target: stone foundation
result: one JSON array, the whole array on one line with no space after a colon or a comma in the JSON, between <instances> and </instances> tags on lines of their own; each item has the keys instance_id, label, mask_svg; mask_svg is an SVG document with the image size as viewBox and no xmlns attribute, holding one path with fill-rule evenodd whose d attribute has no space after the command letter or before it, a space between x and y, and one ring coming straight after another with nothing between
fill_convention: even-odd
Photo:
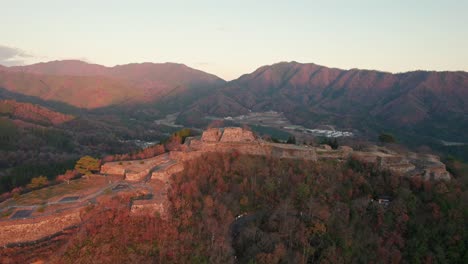
<instances>
[{"instance_id":1,"label":"stone foundation","mask_svg":"<svg viewBox=\"0 0 468 264\"><path fill-rule=\"evenodd\" d=\"M125 174L125 180L130 181L140 181L144 179L150 175L150 169L146 169L140 172L129 172Z\"/></svg>"},{"instance_id":2,"label":"stone foundation","mask_svg":"<svg viewBox=\"0 0 468 264\"><path fill-rule=\"evenodd\" d=\"M76 211L59 214L55 214L52 216L48 216L10 221L0 222L0 245L4 245L12 243L19 243L36 241L42 238L62 231L68 227L81 223L80 211Z\"/></svg>"},{"instance_id":3,"label":"stone foundation","mask_svg":"<svg viewBox=\"0 0 468 264\"><path fill-rule=\"evenodd\" d=\"M232 127L228 128L225 128L219 141L222 142L250 142L255 141L255 137L253 133L250 131L237 127Z\"/></svg>"},{"instance_id":4,"label":"stone foundation","mask_svg":"<svg viewBox=\"0 0 468 264\"><path fill-rule=\"evenodd\" d=\"M166 168L163 170L157 171L152 173L151 180L156 179L161 181L167 183L171 175L180 172L184 170L184 167L182 163L177 163L172 165L171 165Z\"/></svg>"},{"instance_id":5,"label":"stone foundation","mask_svg":"<svg viewBox=\"0 0 468 264\"><path fill-rule=\"evenodd\" d=\"M406 177L421 176L426 180L450 180L450 175L446 170L445 166L435 155L420 155L413 153L398 154L382 147L375 146L367 151L354 151L351 147L342 146L335 150L324 144L318 148L307 146L301 146L286 144L278 144L256 139L252 132L238 128L226 128L222 129L214 128L204 132L201 138L190 138L179 151L174 151L149 159L138 161L132 161L112 162L104 164L101 169L101 173L124 176L127 181L141 181L147 177L151 180L132 185L139 186L149 192L144 194L152 194L152 200L137 200L132 203L130 210L132 215L144 215L153 216L157 214L164 218L167 213L167 191L169 187L171 175L184 171L184 162L201 157L205 153L209 152L246 154L251 155L268 156L283 159L315 160L331 159L343 162L351 157L362 162L375 164L381 168L396 172ZM12 243L35 241L59 232L70 226L78 225L81 221L79 208L72 212L51 214L53 215L27 219L0 221L0 245Z\"/></svg>"},{"instance_id":6,"label":"stone foundation","mask_svg":"<svg viewBox=\"0 0 468 264\"><path fill-rule=\"evenodd\" d=\"M116 175L123 176L125 175L125 169L123 165L119 165L118 163L113 163L106 163L101 166L100 174Z\"/></svg>"},{"instance_id":7,"label":"stone foundation","mask_svg":"<svg viewBox=\"0 0 468 264\"><path fill-rule=\"evenodd\" d=\"M151 200L146 201L144 200L138 200L133 202L130 213L133 215L148 216L154 216L157 214L163 218L166 214L166 207L162 202L158 202Z\"/></svg>"}]
</instances>

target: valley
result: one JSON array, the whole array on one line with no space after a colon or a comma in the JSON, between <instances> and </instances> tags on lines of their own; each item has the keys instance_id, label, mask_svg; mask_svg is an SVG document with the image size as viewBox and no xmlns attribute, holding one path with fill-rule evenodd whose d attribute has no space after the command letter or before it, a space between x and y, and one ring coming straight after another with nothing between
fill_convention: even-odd
<instances>
[{"instance_id":1,"label":"valley","mask_svg":"<svg viewBox=\"0 0 468 264\"><path fill-rule=\"evenodd\" d=\"M219 118L211 116L204 117L210 120L221 120L239 125L261 126L267 128L275 128L294 135L299 138L303 138L307 135L311 135L317 137L333 138L344 137L352 137L354 133L347 131L338 131L331 125L321 125L320 128L313 128L315 129L306 128L300 125L294 125L285 117L284 113L280 113L273 111L268 111L266 112L251 112L246 115L242 115L234 117L229 117Z\"/></svg>"},{"instance_id":2,"label":"valley","mask_svg":"<svg viewBox=\"0 0 468 264\"><path fill-rule=\"evenodd\" d=\"M343 70L311 64L287 62L264 66L231 82L178 64L135 64L107 67L76 61L58 61L28 66L0 68L0 233L1 255L13 263L46 260L55 263L79 261L89 264L96 254L110 262L121 260L164 263L257 261L261 263L288 262L329 259L334 264L337 256L352 262L375 262L382 257L388 263L394 255L411 256L424 232L418 226L425 225L433 237L438 232L463 236L465 215L455 219L455 212L463 211L466 192L467 125L465 101L468 76L463 72L413 72L397 74L362 70ZM458 259L460 239L454 239L446 245L432 240L426 243L452 253L438 257ZM100 166L89 174L77 173L77 161L89 156ZM367 234L376 246L370 248L363 241L350 245L351 237ZM455 223L451 230L439 226L440 218ZM417 249L423 252L418 258L435 253L431 250ZM42 183L36 187L32 184L40 179ZM447 203L453 204L453 209L443 206Z\"/></svg>"}]
</instances>

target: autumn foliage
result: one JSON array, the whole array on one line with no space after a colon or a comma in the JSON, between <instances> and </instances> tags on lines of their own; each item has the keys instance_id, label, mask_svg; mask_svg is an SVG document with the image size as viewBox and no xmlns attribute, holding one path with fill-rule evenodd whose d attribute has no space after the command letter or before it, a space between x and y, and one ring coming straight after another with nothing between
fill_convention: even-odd
<instances>
[{"instance_id":1,"label":"autumn foliage","mask_svg":"<svg viewBox=\"0 0 468 264\"><path fill-rule=\"evenodd\" d=\"M185 164L186 170L173 176L168 194L170 204L169 215L163 219L156 214L143 217L132 216L129 212L130 197L118 197L110 198L86 209L83 215L84 225L52 255L51 263L90 263L96 261L103 263L344 263L439 263L466 263L468 244L468 217L467 188L456 180L448 182L423 181L419 178L409 179L383 171L371 165L352 160L346 162L328 161L308 161L277 159L266 157L231 154L208 153ZM386 206L377 201L380 196L390 197L391 201Z\"/></svg>"}]
</instances>

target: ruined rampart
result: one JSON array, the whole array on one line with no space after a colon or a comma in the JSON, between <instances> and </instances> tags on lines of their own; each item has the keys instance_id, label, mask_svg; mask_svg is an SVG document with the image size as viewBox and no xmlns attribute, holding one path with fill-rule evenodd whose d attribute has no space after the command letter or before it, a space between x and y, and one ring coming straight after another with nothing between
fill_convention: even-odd
<instances>
[{"instance_id":1,"label":"ruined rampart","mask_svg":"<svg viewBox=\"0 0 468 264\"><path fill-rule=\"evenodd\" d=\"M396 172L403 176L412 177L417 175L426 180L450 180L450 175L446 170L445 166L435 155L421 155L413 153L396 153L382 147L375 146L369 150L355 151L351 147L341 146L337 150L325 145L317 147L272 143L256 138L252 132L239 128L214 128L206 130L200 138L188 138L183 148L149 159L134 161L110 162L103 165L101 169L101 174L119 175L128 182L119 184L121 188L130 192L139 188L144 188L150 194L148 200L136 200L132 202L130 211L134 215L159 215L163 217L166 215L168 206L167 193L172 175L182 172L186 161L196 159L209 152L226 153L234 153L264 156L283 159L316 160L331 159L344 162L350 158L356 159L362 162L375 164L381 168ZM0 222L0 245L11 243L34 241L60 232L66 228L79 224L81 220L79 212L77 210L67 213L59 213L47 216L17 220L11 220Z\"/></svg>"},{"instance_id":2,"label":"ruined rampart","mask_svg":"<svg viewBox=\"0 0 468 264\"><path fill-rule=\"evenodd\" d=\"M75 211L34 218L0 222L0 245L6 245L11 243L28 242L35 241L45 237L62 231L68 227L79 224L81 221L79 209Z\"/></svg>"}]
</instances>

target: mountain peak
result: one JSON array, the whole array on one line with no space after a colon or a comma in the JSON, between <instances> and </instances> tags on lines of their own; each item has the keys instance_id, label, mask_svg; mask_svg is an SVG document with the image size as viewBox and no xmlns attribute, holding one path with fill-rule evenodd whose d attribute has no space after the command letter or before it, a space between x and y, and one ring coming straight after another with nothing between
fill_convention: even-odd
<instances>
[{"instance_id":1,"label":"mountain peak","mask_svg":"<svg viewBox=\"0 0 468 264\"><path fill-rule=\"evenodd\" d=\"M182 64L172 63L135 63L108 67L76 60L64 60L62 61L53 61L25 66L8 67L1 71L0 86L8 90L42 98L48 100L56 100L80 107L89 108L103 107L116 104L149 102L157 100L168 94L173 94L196 88L210 89L222 85L225 81L216 76L194 69Z\"/></svg>"}]
</instances>

